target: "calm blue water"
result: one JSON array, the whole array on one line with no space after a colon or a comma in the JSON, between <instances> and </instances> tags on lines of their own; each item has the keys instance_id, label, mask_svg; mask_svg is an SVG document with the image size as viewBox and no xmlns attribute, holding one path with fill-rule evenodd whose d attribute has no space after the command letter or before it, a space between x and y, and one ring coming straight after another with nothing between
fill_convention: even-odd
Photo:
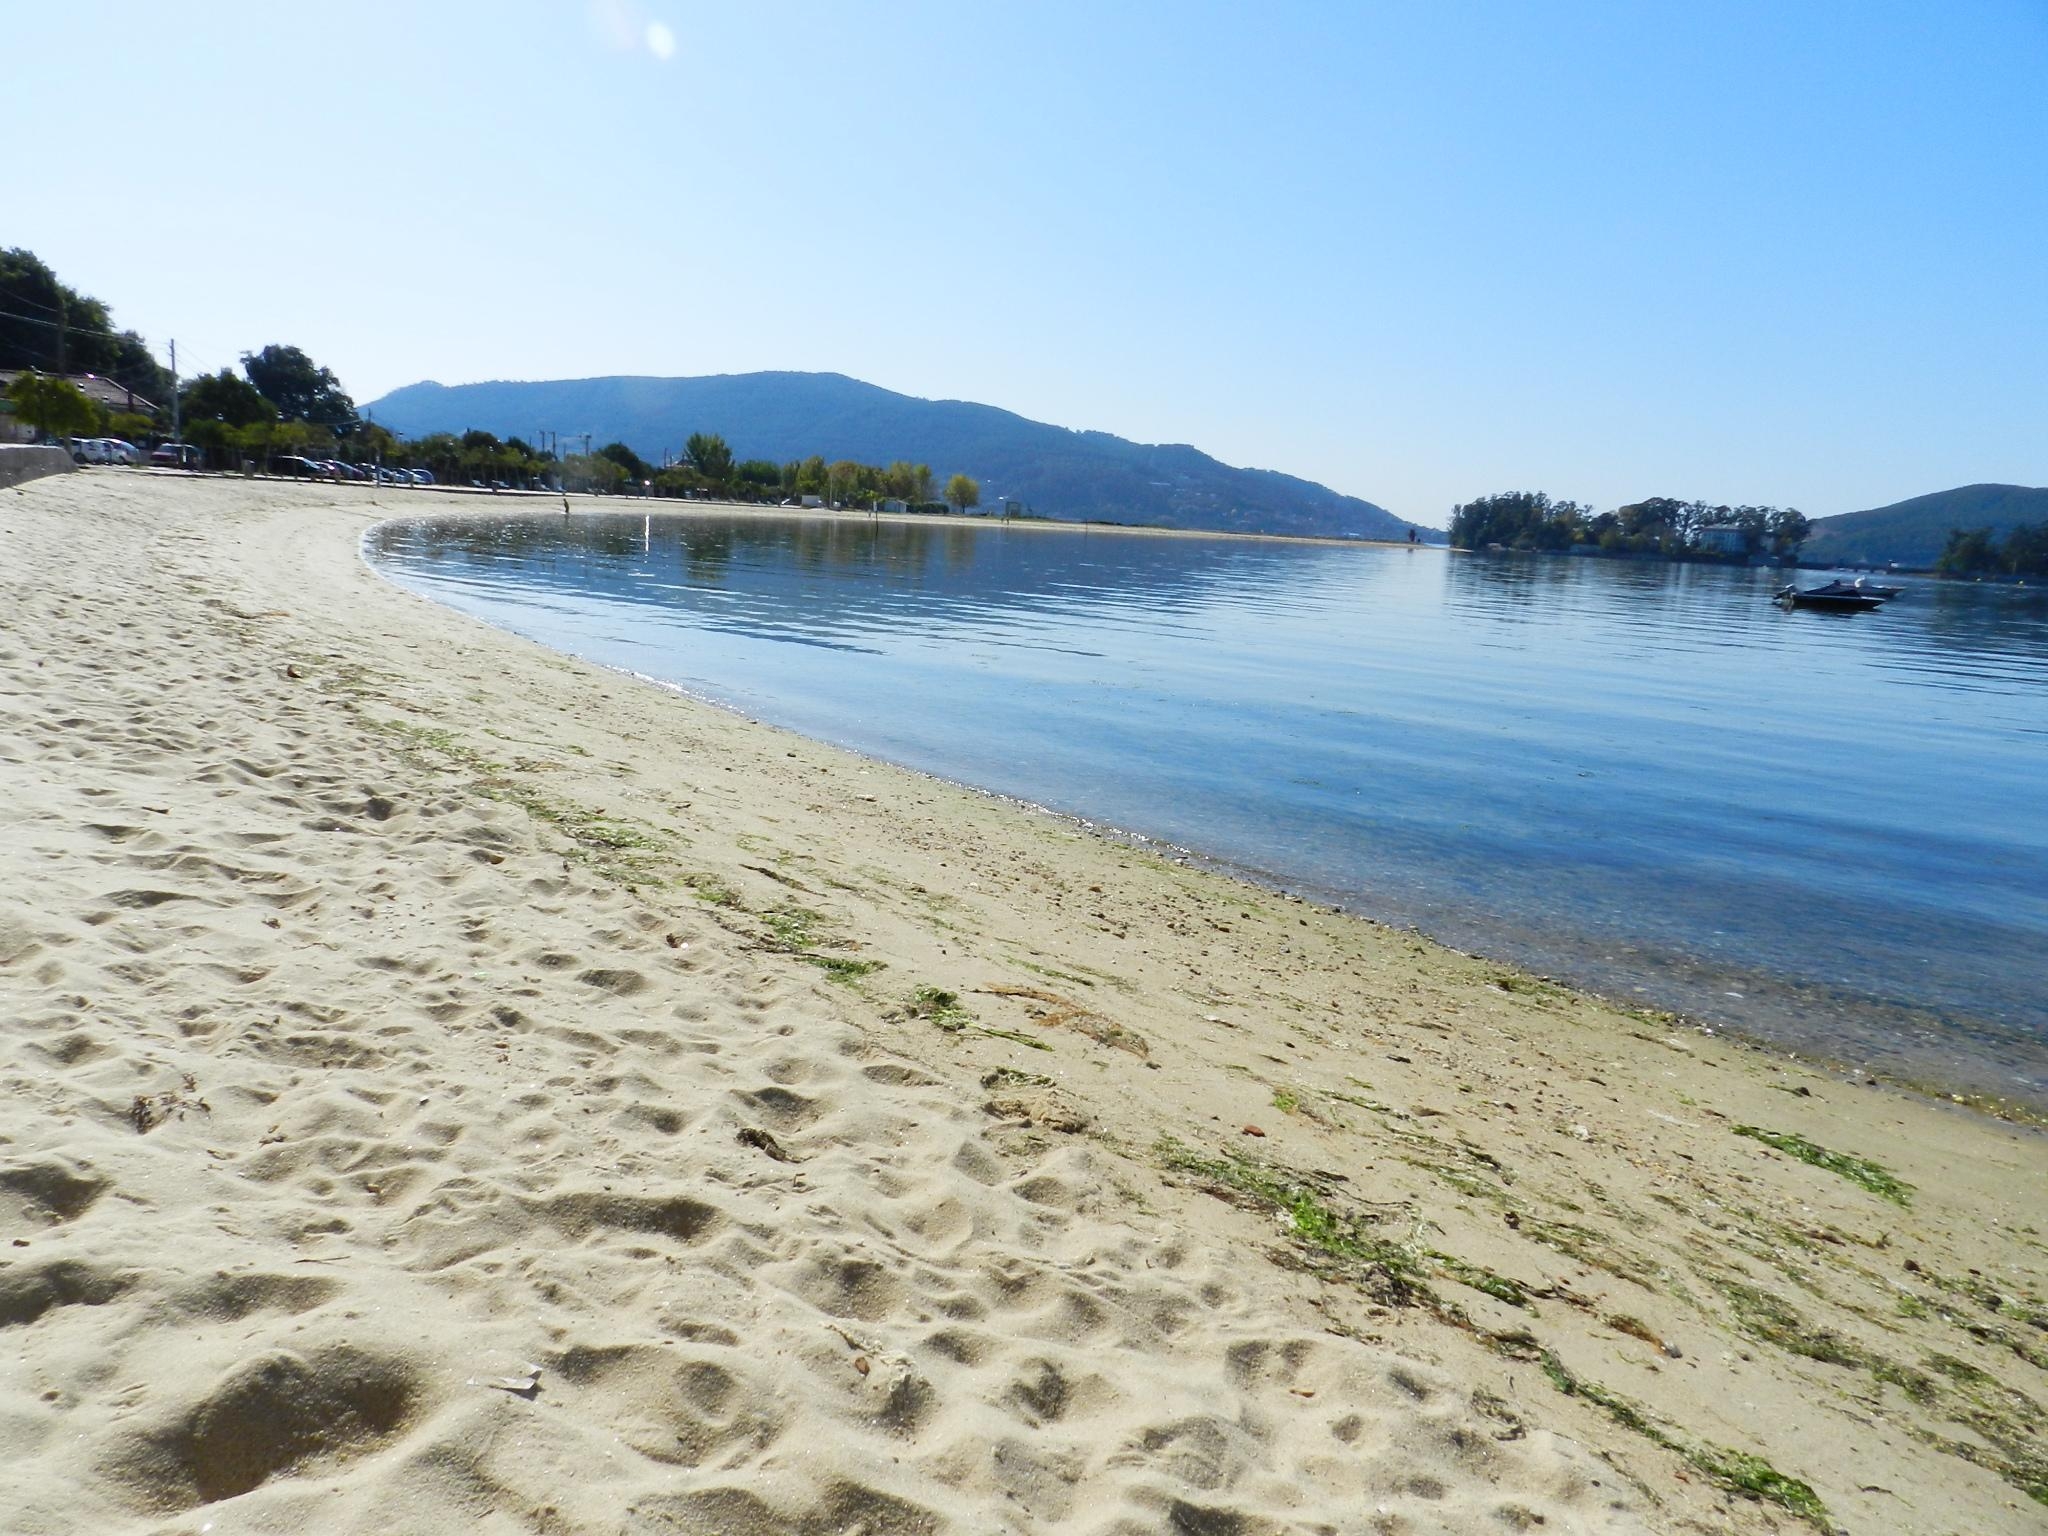
<instances>
[{"instance_id":1,"label":"calm blue water","mask_svg":"<svg viewBox=\"0 0 2048 1536\"><path fill-rule=\"evenodd\" d=\"M397 521L369 535L369 557L399 583L551 646L676 685L817 738L1171 842L1265 880L1603 990L1803 1050L2048 1103L2048 593L1919 581L1880 614L1783 613L1768 602L1777 572L1416 550L1144 537L1092 530L869 523L779 517L539 515L495 521Z\"/></svg>"}]
</instances>

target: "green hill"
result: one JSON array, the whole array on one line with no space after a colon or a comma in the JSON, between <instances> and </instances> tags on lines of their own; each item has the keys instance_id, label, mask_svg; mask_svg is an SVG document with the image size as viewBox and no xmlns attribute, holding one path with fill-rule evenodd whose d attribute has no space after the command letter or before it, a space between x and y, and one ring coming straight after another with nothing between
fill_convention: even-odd
<instances>
[{"instance_id":1,"label":"green hill","mask_svg":"<svg viewBox=\"0 0 2048 1536\"><path fill-rule=\"evenodd\" d=\"M616 377L583 380L409 385L363 407L377 422L409 436L474 428L534 440L542 428L570 437L622 441L651 462L678 452L692 431L720 433L739 457L782 461L811 455L873 463L904 459L931 464L940 485L955 471L976 477L989 504L1015 499L1044 516L1221 531L1300 534L1401 540L1411 525L1373 503L1279 472L1231 467L1187 445L1142 445L1102 432L1069 430L979 403L917 399L837 374L765 372L686 378ZM1424 537L1439 543L1443 535L1424 528Z\"/></svg>"},{"instance_id":2,"label":"green hill","mask_svg":"<svg viewBox=\"0 0 2048 1536\"><path fill-rule=\"evenodd\" d=\"M1815 520L1800 557L1803 564L1879 565L1891 562L1910 567L1931 567L1941 552L1951 529L1989 527L2001 539L2016 525L2048 522L2048 489L1995 484L1978 484L1912 498L1888 506Z\"/></svg>"}]
</instances>

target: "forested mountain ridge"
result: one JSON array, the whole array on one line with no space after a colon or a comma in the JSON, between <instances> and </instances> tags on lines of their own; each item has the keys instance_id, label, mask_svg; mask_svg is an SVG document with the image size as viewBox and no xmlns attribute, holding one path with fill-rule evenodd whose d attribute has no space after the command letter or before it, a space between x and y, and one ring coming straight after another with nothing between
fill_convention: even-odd
<instances>
[{"instance_id":1,"label":"forested mountain ridge","mask_svg":"<svg viewBox=\"0 0 2048 1536\"><path fill-rule=\"evenodd\" d=\"M901 458L929 462L941 482L956 471L975 476L990 509L1014 499L1042 516L1225 531L1404 539L1411 525L1372 503L1281 472L1230 467L1186 444L1138 444L1105 432L1067 430L981 403L918 399L837 374L765 372L682 378L622 377L449 386L428 382L402 387L363 408L381 424L407 435L475 428L537 441L539 432L625 443L651 461L677 452L691 432L718 432L738 457L783 461L810 456L881 463Z\"/></svg>"},{"instance_id":2,"label":"forested mountain ridge","mask_svg":"<svg viewBox=\"0 0 2048 1536\"><path fill-rule=\"evenodd\" d=\"M1815 519L1800 558L1806 565L1895 563L1913 567L1932 567L1941 554L1951 530L1988 528L1994 538L2002 538L2016 526L2048 522L2048 489L1999 484L1976 484L1907 499L1884 507Z\"/></svg>"}]
</instances>

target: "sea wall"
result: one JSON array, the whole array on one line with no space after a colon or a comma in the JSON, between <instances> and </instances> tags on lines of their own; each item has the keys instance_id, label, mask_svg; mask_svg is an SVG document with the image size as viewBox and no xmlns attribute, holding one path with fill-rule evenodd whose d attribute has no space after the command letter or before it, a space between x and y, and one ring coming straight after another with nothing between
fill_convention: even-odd
<instances>
[{"instance_id":1,"label":"sea wall","mask_svg":"<svg viewBox=\"0 0 2048 1536\"><path fill-rule=\"evenodd\" d=\"M48 475L70 471L75 467L71 457L62 447L20 445L0 443L0 488L5 488Z\"/></svg>"}]
</instances>

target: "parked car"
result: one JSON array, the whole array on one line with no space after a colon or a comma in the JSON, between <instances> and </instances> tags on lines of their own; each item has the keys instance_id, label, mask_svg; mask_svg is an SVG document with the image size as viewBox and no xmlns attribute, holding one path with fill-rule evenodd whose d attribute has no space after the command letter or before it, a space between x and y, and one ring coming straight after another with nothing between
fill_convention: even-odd
<instances>
[{"instance_id":1,"label":"parked car","mask_svg":"<svg viewBox=\"0 0 2048 1536\"><path fill-rule=\"evenodd\" d=\"M133 444L121 439L110 438L104 440L109 456L109 462L119 463L125 465L139 465L142 461L141 451Z\"/></svg>"},{"instance_id":2,"label":"parked car","mask_svg":"<svg viewBox=\"0 0 2048 1536\"><path fill-rule=\"evenodd\" d=\"M416 484L425 485L432 485L436 483L433 473L429 470L422 468L416 468L409 471L410 476Z\"/></svg>"},{"instance_id":3,"label":"parked car","mask_svg":"<svg viewBox=\"0 0 2048 1536\"><path fill-rule=\"evenodd\" d=\"M182 443L164 443L152 450L148 461L154 466L196 470L202 467L203 457L199 448L194 445Z\"/></svg>"}]
</instances>

